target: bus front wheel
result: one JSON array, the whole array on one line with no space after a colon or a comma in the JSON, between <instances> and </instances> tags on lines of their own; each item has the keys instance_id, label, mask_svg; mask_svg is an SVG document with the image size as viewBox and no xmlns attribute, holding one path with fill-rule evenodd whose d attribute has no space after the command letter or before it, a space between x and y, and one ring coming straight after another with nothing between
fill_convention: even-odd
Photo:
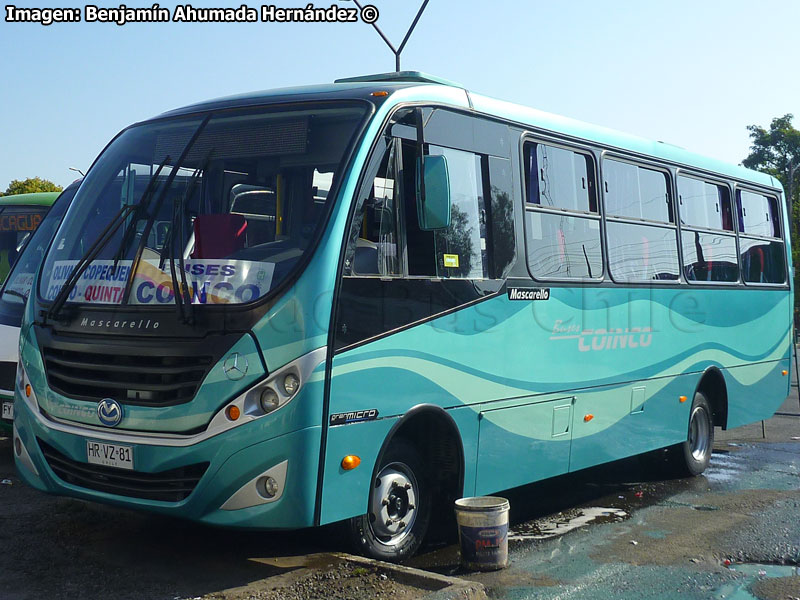
<instances>
[{"instance_id":1,"label":"bus front wheel","mask_svg":"<svg viewBox=\"0 0 800 600\"><path fill-rule=\"evenodd\" d=\"M708 467L711 457L714 439L714 432L713 413L709 402L703 392L699 391L695 394L690 413L688 432L686 441L674 448L673 457L675 466L679 474L686 476L695 476L700 474Z\"/></svg>"},{"instance_id":2,"label":"bus front wheel","mask_svg":"<svg viewBox=\"0 0 800 600\"><path fill-rule=\"evenodd\" d=\"M349 519L348 528L355 549L361 554L381 560L399 562L411 557L419 548L427 531L431 512L431 496L428 478L419 455L413 446L404 440L393 441L385 453L371 487L367 514Z\"/></svg>"}]
</instances>

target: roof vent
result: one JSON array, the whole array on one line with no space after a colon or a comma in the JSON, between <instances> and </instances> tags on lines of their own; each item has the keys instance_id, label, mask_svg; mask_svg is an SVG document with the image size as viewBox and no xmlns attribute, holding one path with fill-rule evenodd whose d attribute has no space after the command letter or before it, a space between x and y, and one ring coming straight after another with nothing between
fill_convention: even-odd
<instances>
[{"instance_id":1,"label":"roof vent","mask_svg":"<svg viewBox=\"0 0 800 600\"><path fill-rule=\"evenodd\" d=\"M431 75L418 71L401 71L397 72L392 72L361 76L337 79L333 83L350 83L373 82L396 83L428 83L463 88L464 86L458 83Z\"/></svg>"}]
</instances>

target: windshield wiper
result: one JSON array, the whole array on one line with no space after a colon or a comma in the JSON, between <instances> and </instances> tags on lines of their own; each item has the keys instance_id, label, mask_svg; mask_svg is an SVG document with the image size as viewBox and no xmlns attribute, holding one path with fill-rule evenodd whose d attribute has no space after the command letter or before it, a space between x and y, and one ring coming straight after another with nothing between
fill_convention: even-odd
<instances>
[{"instance_id":1,"label":"windshield wiper","mask_svg":"<svg viewBox=\"0 0 800 600\"><path fill-rule=\"evenodd\" d=\"M100 234L92 245L80 259L63 285L46 314L47 318L55 319L68 298L72 289L88 266L95 260L97 256L103 248L112 238L121 225L131 212L137 208L133 205L127 205L122 207Z\"/></svg>"},{"instance_id":2,"label":"windshield wiper","mask_svg":"<svg viewBox=\"0 0 800 600\"><path fill-rule=\"evenodd\" d=\"M148 207L151 199L156 189L159 175L170 159L170 155L167 155L159 165L152 177L151 177L139 203L136 204L136 213L133 218L132 227L127 228L114 259L114 265L115 269L122 258L135 233L136 228L135 224L139 219L141 215Z\"/></svg>"},{"instance_id":3,"label":"windshield wiper","mask_svg":"<svg viewBox=\"0 0 800 600\"><path fill-rule=\"evenodd\" d=\"M194 314L191 292L188 287L183 249L179 247L175 251L176 223L180 219L180 230L177 237L181 241L186 239L184 228L188 217L187 210L188 202L194 192L200 174L206 172L209 162L214 151L212 147L201 166L196 169L187 185L183 195L173 206L172 224L168 232L162 248L161 258L159 264L159 270L163 271L165 261L169 256L170 270L176 306L180 317L184 322L193 322ZM178 281L174 264L177 253L178 269L181 275L181 286L180 295L178 295ZM185 312L184 309L184 289L188 290L188 298Z\"/></svg>"},{"instance_id":4,"label":"windshield wiper","mask_svg":"<svg viewBox=\"0 0 800 600\"><path fill-rule=\"evenodd\" d=\"M127 305L133 286L134 274L137 272L145 246L154 222L159 212L165 198L187 156L212 116L210 113L199 125L197 129L187 143L176 163L173 167L155 203L154 210L148 216L148 220L142 233L136 253L131 266L131 276L128 280L122 298L122 303Z\"/></svg>"}]
</instances>

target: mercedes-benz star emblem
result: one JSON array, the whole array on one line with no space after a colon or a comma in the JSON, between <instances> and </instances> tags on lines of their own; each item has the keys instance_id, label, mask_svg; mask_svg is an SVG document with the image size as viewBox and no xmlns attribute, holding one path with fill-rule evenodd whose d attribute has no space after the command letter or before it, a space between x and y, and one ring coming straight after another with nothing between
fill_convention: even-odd
<instances>
[{"instance_id":1,"label":"mercedes-benz star emblem","mask_svg":"<svg viewBox=\"0 0 800 600\"><path fill-rule=\"evenodd\" d=\"M108 427L115 427L122 421L123 415L123 411L121 405L113 399L109 398L105 398L98 403L97 410L97 416L102 424Z\"/></svg>"},{"instance_id":2,"label":"mercedes-benz star emblem","mask_svg":"<svg viewBox=\"0 0 800 600\"><path fill-rule=\"evenodd\" d=\"M224 372L228 379L236 381L242 379L247 373L249 365L246 357L236 352L228 356L225 361L223 367Z\"/></svg>"}]
</instances>

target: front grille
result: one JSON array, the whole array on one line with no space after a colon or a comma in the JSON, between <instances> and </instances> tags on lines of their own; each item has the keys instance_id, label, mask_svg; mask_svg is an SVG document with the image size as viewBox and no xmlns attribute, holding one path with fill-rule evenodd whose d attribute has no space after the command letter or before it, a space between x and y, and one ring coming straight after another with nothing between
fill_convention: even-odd
<instances>
[{"instance_id":1,"label":"front grille","mask_svg":"<svg viewBox=\"0 0 800 600\"><path fill-rule=\"evenodd\" d=\"M16 372L16 363L10 362L0 362L0 390L14 391Z\"/></svg>"},{"instance_id":2,"label":"front grille","mask_svg":"<svg viewBox=\"0 0 800 600\"><path fill-rule=\"evenodd\" d=\"M187 498L195 488L208 468L209 463L200 463L157 473L146 473L90 464L72 460L38 438L36 439L49 466L60 479L69 484L102 492L128 497L168 502L179 502Z\"/></svg>"},{"instance_id":3,"label":"front grille","mask_svg":"<svg viewBox=\"0 0 800 600\"><path fill-rule=\"evenodd\" d=\"M43 347L43 353L48 382L52 389L68 397L82 400L97 401L106 398L112 398L123 404L160 407L184 403L191 400L213 361L212 356L196 355L163 355L154 350L147 354L118 354L111 352L92 352L85 346L78 350L66 348Z\"/></svg>"}]
</instances>

